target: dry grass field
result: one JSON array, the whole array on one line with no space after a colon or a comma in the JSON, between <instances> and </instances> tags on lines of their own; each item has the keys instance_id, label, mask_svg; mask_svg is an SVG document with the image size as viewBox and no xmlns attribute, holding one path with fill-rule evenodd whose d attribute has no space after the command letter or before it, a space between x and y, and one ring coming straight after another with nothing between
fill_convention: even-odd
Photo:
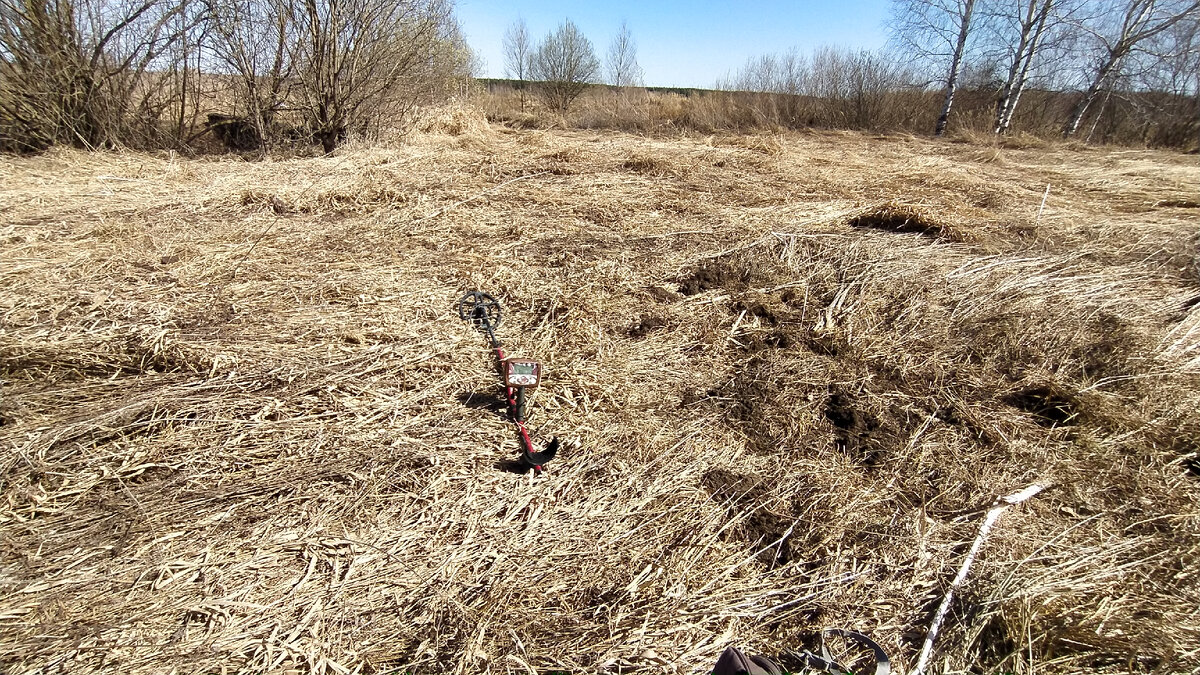
<instances>
[{"instance_id":1,"label":"dry grass field","mask_svg":"<svg viewBox=\"0 0 1200 675\"><path fill-rule=\"evenodd\" d=\"M1200 350L1200 162L1195 155L1043 144L1023 147L846 133L648 138L617 133L505 129L459 110L395 144L344 148L331 157L271 160L66 151L0 161L0 661L6 673L690 673L706 671L727 644L793 661L823 626L861 629L890 650L898 673L911 667L934 612L994 499L1038 482L1052 487L1002 516L955 601L937 644L934 673L1196 672L1200 667ZM549 376L532 400L531 429L539 446L556 434L570 443L542 476L511 472L519 441L500 404L486 341L454 315L457 297L474 287L492 292L506 308L500 335L510 352L542 360Z\"/></svg>"}]
</instances>

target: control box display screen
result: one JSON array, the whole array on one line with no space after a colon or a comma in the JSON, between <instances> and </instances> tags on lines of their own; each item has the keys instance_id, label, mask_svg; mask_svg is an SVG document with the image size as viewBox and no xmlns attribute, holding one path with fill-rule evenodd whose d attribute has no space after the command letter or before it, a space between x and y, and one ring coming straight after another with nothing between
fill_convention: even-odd
<instances>
[{"instance_id":1,"label":"control box display screen","mask_svg":"<svg viewBox=\"0 0 1200 675\"><path fill-rule=\"evenodd\" d=\"M540 364L534 361L522 359L509 359L506 363L506 385L510 387L528 387L537 385L540 377Z\"/></svg>"}]
</instances>

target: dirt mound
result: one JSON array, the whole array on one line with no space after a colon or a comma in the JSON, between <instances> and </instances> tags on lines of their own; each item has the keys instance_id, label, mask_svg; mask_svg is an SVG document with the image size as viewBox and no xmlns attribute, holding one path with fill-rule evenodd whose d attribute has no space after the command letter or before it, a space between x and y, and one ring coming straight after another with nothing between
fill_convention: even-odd
<instances>
[{"instance_id":1,"label":"dirt mound","mask_svg":"<svg viewBox=\"0 0 1200 675\"><path fill-rule=\"evenodd\" d=\"M880 456L878 450L865 448L873 442L872 435L879 431L880 423L873 414L860 408L852 395L847 392L836 391L830 395L824 410L825 418L838 430L836 435L838 447L849 454L862 454L864 465L873 466Z\"/></svg>"},{"instance_id":2,"label":"dirt mound","mask_svg":"<svg viewBox=\"0 0 1200 675\"><path fill-rule=\"evenodd\" d=\"M681 294L689 296L715 289L735 290L745 287L751 277L747 269L738 269L731 264L718 262L706 261L680 281L678 289Z\"/></svg>"},{"instance_id":3,"label":"dirt mound","mask_svg":"<svg viewBox=\"0 0 1200 675\"><path fill-rule=\"evenodd\" d=\"M638 153L633 155L621 162L621 168L631 172L660 177L679 174L679 169L670 158Z\"/></svg>"}]
</instances>

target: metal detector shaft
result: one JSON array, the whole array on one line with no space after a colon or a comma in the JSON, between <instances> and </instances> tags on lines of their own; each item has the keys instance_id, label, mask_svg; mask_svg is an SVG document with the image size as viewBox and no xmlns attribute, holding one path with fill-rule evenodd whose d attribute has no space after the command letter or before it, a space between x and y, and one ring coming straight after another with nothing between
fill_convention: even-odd
<instances>
[{"instance_id":1,"label":"metal detector shaft","mask_svg":"<svg viewBox=\"0 0 1200 675\"><path fill-rule=\"evenodd\" d=\"M482 326L489 340L490 344L493 349L500 349L501 345L500 341L495 337L494 328L490 321L485 318L482 322Z\"/></svg>"},{"instance_id":2,"label":"metal detector shaft","mask_svg":"<svg viewBox=\"0 0 1200 675\"><path fill-rule=\"evenodd\" d=\"M501 309L499 303L487 293L475 290L467 293L459 301L457 310L461 319L468 322L485 333L496 355L501 377L504 383L503 390L512 420L518 427L522 444L522 461L537 472L541 471L544 464L555 457L559 443L556 436L542 453L535 452L525 423L525 386L508 386L504 371L506 359L501 343L494 334L501 321ZM536 371L530 384L536 384Z\"/></svg>"}]
</instances>

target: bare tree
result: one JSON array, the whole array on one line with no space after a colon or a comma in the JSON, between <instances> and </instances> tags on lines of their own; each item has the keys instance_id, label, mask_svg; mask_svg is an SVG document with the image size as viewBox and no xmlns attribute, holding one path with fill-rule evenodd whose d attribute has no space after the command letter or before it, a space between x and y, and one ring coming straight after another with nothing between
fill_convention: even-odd
<instances>
[{"instance_id":1,"label":"bare tree","mask_svg":"<svg viewBox=\"0 0 1200 675\"><path fill-rule=\"evenodd\" d=\"M16 150L34 150L59 141L91 148L145 138L162 109L147 97L159 94L159 87L146 86L152 72L172 66L164 61L173 45L193 27L178 18L189 14L187 0L0 0L0 144Z\"/></svg>"},{"instance_id":2,"label":"bare tree","mask_svg":"<svg viewBox=\"0 0 1200 675\"><path fill-rule=\"evenodd\" d=\"M246 116L244 121L253 131L255 145L269 142L274 135L272 122L277 111L283 107L288 97L289 83L294 75L298 48L297 22L290 3L285 0L208 0L212 28L211 47L217 61L237 78L237 103L244 109L235 111Z\"/></svg>"},{"instance_id":3,"label":"bare tree","mask_svg":"<svg viewBox=\"0 0 1200 675\"><path fill-rule=\"evenodd\" d=\"M1150 144L1185 147L1192 141L1200 141L1200 11L1197 16L1179 22L1169 30L1164 32L1145 48L1137 66L1128 69L1138 79L1130 88L1137 94L1122 97L1135 109L1143 124L1143 141Z\"/></svg>"},{"instance_id":4,"label":"bare tree","mask_svg":"<svg viewBox=\"0 0 1200 675\"><path fill-rule=\"evenodd\" d=\"M542 94L550 106L561 113L565 113L573 102L599 74L600 65L590 41L581 33L576 25L568 19L552 32L545 37L532 57L530 70L532 78L539 81Z\"/></svg>"},{"instance_id":5,"label":"bare tree","mask_svg":"<svg viewBox=\"0 0 1200 675\"><path fill-rule=\"evenodd\" d=\"M508 78L518 80L517 87L519 91L522 113L525 109L525 83L529 76L532 45L527 26L523 19L517 19L505 32L502 45L505 62L505 72Z\"/></svg>"},{"instance_id":6,"label":"bare tree","mask_svg":"<svg viewBox=\"0 0 1200 675\"><path fill-rule=\"evenodd\" d=\"M907 74L901 68L876 54L866 50L854 51L825 47L815 51L811 60L811 67L804 90L808 94L821 100L826 124L837 127L867 129L877 128L883 124L891 92L905 86Z\"/></svg>"},{"instance_id":7,"label":"bare tree","mask_svg":"<svg viewBox=\"0 0 1200 675\"><path fill-rule=\"evenodd\" d=\"M958 85L959 76L974 26L973 19L977 0L894 0L892 32L894 39L914 57L945 68L945 97L935 126L934 135L939 136L944 134L953 105Z\"/></svg>"},{"instance_id":8,"label":"bare tree","mask_svg":"<svg viewBox=\"0 0 1200 675\"><path fill-rule=\"evenodd\" d=\"M642 81L642 70L637 60L637 45L626 22L622 21L619 30L610 43L605 62L605 69L614 92L615 112L620 115L622 102L629 96L628 88L640 85Z\"/></svg>"},{"instance_id":9,"label":"bare tree","mask_svg":"<svg viewBox=\"0 0 1200 675\"><path fill-rule=\"evenodd\" d=\"M623 21L617 33L610 44L605 64L610 84L618 89L626 87L636 86L641 83L643 72L637 60L637 45L627 24Z\"/></svg>"},{"instance_id":10,"label":"bare tree","mask_svg":"<svg viewBox=\"0 0 1200 675\"><path fill-rule=\"evenodd\" d=\"M443 67L445 59L460 60L465 70L467 60L449 2L442 0L303 0L297 10L297 74L300 102L309 129L328 154L352 132L366 132L369 123L386 113L400 119L417 101L421 86L430 80L431 73Z\"/></svg>"},{"instance_id":11,"label":"bare tree","mask_svg":"<svg viewBox=\"0 0 1200 675\"><path fill-rule=\"evenodd\" d=\"M996 134L1006 133L1010 127L1013 115L1028 80L1031 68L1043 45L1056 0L1018 0L1014 3L1008 3L1001 11L1004 15L1000 18L1006 23L1011 21L1015 30L1007 31L1009 37L1007 41L1009 64L1007 75L996 101L996 109L993 130Z\"/></svg>"},{"instance_id":12,"label":"bare tree","mask_svg":"<svg viewBox=\"0 0 1200 675\"><path fill-rule=\"evenodd\" d=\"M1079 27L1094 40L1096 59L1087 88L1072 111L1063 129L1063 136L1069 137L1075 134L1088 110L1098 97L1120 77L1123 67L1140 47L1181 21L1194 16L1200 9L1200 0L1120 0L1116 3L1106 5L1092 26L1082 22Z\"/></svg>"},{"instance_id":13,"label":"bare tree","mask_svg":"<svg viewBox=\"0 0 1200 675\"><path fill-rule=\"evenodd\" d=\"M206 11L201 2L187 2L185 9L176 16L174 29L181 36L168 51L158 84L158 91L171 90L174 95L159 96L160 101L174 106L174 129L169 133L177 144L186 144L200 117L203 99L212 93L213 84L209 84L210 78L205 78L204 47L208 41L210 25L207 20Z\"/></svg>"},{"instance_id":14,"label":"bare tree","mask_svg":"<svg viewBox=\"0 0 1200 675\"><path fill-rule=\"evenodd\" d=\"M749 58L732 81L719 84L718 88L732 89L741 92L738 98L749 104L749 110L757 121L788 126L798 125L805 109L809 104L800 98L808 83L809 73L806 59L794 46L781 55L765 54Z\"/></svg>"},{"instance_id":15,"label":"bare tree","mask_svg":"<svg viewBox=\"0 0 1200 675\"><path fill-rule=\"evenodd\" d=\"M896 115L890 109L895 92L910 87L912 77L905 69L877 53L864 50L854 51L826 46L816 49L808 59L793 48L781 55L768 54L750 58L733 80L719 83L719 88L736 90L738 100L747 102L756 123L780 124L791 127L818 125L842 128L872 129L883 126Z\"/></svg>"},{"instance_id":16,"label":"bare tree","mask_svg":"<svg viewBox=\"0 0 1200 675\"><path fill-rule=\"evenodd\" d=\"M799 95L802 91L807 74L807 66L805 57L793 46L779 59L779 79L777 83L776 90L782 93L790 95Z\"/></svg>"}]
</instances>

